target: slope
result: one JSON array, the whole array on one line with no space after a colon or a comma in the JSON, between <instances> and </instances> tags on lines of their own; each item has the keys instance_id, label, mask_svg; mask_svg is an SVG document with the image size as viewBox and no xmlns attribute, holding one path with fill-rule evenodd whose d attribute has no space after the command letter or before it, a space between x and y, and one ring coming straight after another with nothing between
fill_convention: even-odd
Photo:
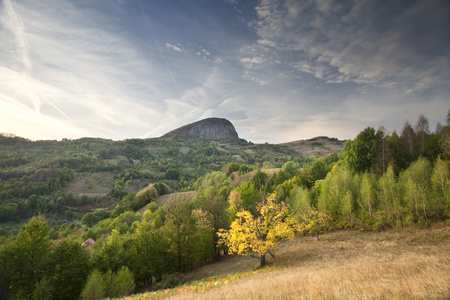
<instances>
[{"instance_id":1,"label":"slope","mask_svg":"<svg viewBox=\"0 0 450 300\"><path fill-rule=\"evenodd\" d=\"M250 257L229 257L218 263L207 265L183 275L181 279L192 282L179 288L132 296L124 299L152 299L156 298L179 299L448 299L450 295L450 258L448 254L450 250L450 227L436 225L433 229L394 230L379 232L342 231L325 234L319 243L314 237L303 237L284 244L277 250L275 259L269 259L269 270L261 272L251 272L259 263Z\"/></svg>"}]
</instances>

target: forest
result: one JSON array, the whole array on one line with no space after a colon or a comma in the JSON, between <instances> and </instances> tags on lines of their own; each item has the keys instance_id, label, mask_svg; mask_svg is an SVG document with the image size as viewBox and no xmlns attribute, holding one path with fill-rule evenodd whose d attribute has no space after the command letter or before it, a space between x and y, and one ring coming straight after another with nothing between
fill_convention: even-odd
<instances>
[{"instance_id":1,"label":"forest","mask_svg":"<svg viewBox=\"0 0 450 300\"><path fill-rule=\"evenodd\" d=\"M78 140L35 141L4 135L0 139L0 299L98 299L127 296L142 288L165 289L181 283L176 275L219 260L226 254L250 255L258 258L260 267L265 267L267 255L274 256L273 250L283 241L310 234L319 239L322 232L333 230L356 230L379 232L395 228L427 227L439 222L449 227L450 206L450 109L444 126L439 124L433 132L424 114L420 116L414 126L406 122L400 133L366 127L352 140L345 141L341 151L315 157L304 157L297 151L284 145L256 144L242 140L234 143L196 139L135 139L120 141L86 138ZM163 204L156 202L165 194L169 199ZM318 143L314 147L326 147Z\"/></svg>"}]
</instances>

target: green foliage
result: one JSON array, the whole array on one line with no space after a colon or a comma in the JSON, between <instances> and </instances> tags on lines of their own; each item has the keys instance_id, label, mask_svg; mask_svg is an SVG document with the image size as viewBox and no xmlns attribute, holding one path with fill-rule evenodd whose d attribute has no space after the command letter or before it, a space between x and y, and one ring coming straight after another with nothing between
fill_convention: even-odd
<instances>
[{"instance_id":1,"label":"green foliage","mask_svg":"<svg viewBox=\"0 0 450 300\"><path fill-rule=\"evenodd\" d=\"M98 209L97 211L85 214L81 220L81 223L89 227L91 227L98 223L100 221L109 217L108 213L103 209Z\"/></svg>"},{"instance_id":2,"label":"green foliage","mask_svg":"<svg viewBox=\"0 0 450 300\"><path fill-rule=\"evenodd\" d=\"M159 195L163 195L170 194L172 192L170 188L167 184L163 183L157 183L152 186L157 190L158 194Z\"/></svg>"},{"instance_id":3,"label":"green foliage","mask_svg":"<svg viewBox=\"0 0 450 300\"><path fill-rule=\"evenodd\" d=\"M213 253L212 255L216 261L220 259L220 249L218 243L217 233L219 229L228 227L228 221L226 213L226 209L228 205L227 200L230 190L228 179L224 173L220 172L214 172L207 175L203 180L199 179L196 184L197 188L197 195L194 204L201 216L200 221L202 225L206 230L207 237L203 237L210 241L210 245ZM206 260L208 257L208 251L204 251Z\"/></svg>"},{"instance_id":4,"label":"green foliage","mask_svg":"<svg viewBox=\"0 0 450 300\"><path fill-rule=\"evenodd\" d=\"M36 284L36 287L34 291L33 290L33 295L32 299L35 300L49 300L54 299L53 295L54 291L54 288L51 283L49 278L47 277L43 277L40 282ZM60 298L55 298L58 299Z\"/></svg>"},{"instance_id":5,"label":"green foliage","mask_svg":"<svg viewBox=\"0 0 450 300\"><path fill-rule=\"evenodd\" d=\"M450 186L449 175L450 173L448 163L443 160L439 157L438 157L435 164L431 180L432 181L432 185L438 196L442 196L443 200L449 204L450 204Z\"/></svg>"},{"instance_id":6,"label":"green foliage","mask_svg":"<svg viewBox=\"0 0 450 300\"><path fill-rule=\"evenodd\" d=\"M44 287L49 287L51 291L51 299L77 299L81 292L85 283L91 267L89 254L87 250L81 246L82 241L73 237L69 237L53 247L46 260L46 269L41 288Z\"/></svg>"},{"instance_id":7,"label":"green foliage","mask_svg":"<svg viewBox=\"0 0 450 300\"><path fill-rule=\"evenodd\" d=\"M2 281L1 285L8 288L10 293L14 298L23 299L31 298L36 284L43 279L46 268L46 258L48 254L48 250L50 243L48 236L48 223L41 217L37 217L31 219L22 229L15 240L3 245L0 251L0 261L2 273L1 279Z\"/></svg>"},{"instance_id":8,"label":"green foliage","mask_svg":"<svg viewBox=\"0 0 450 300\"><path fill-rule=\"evenodd\" d=\"M164 218L165 216L164 230L170 243L169 251L173 254L176 260L176 268L180 271L184 270L195 261L196 238L197 234L196 227L196 219L192 212L192 204L187 198L182 197L180 198L170 198L164 209Z\"/></svg>"},{"instance_id":9,"label":"green foliage","mask_svg":"<svg viewBox=\"0 0 450 300\"><path fill-rule=\"evenodd\" d=\"M308 233L314 233L319 241L319 234L326 230L330 224L331 220L331 216L325 211L318 211L316 208L305 205L304 204L298 214L299 222L298 220L299 227L298 231Z\"/></svg>"},{"instance_id":10,"label":"green foliage","mask_svg":"<svg viewBox=\"0 0 450 300\"><path fill-rule=\"evenodd\" d=\"M133 255L133 259L129 267L133 273L137 284L144 284L154 281L152 280L162 278L164 274L169 273L175 270L174 260L172 255L169 251L170 247L170 242L165 233L163 225L163 210L160 209L154 212L146 211L145 221L144 221L138 225L133 242L129 250Z\"/></svg>"},{"instance_id":11,"label":"green foliage","mask_svg":"<svg viewBox=\"0 0 450 300\"><path fill-rule=\"evenodd\" d=\"M292 236L292 229L317 234L331 227L369 228L380 230L389 227L414 225L427 226L433 221L446 221L450 213L450 193L447 125L431 134L422 116L415 128L407 123L400 137L394 132L388 137L381 128L376 133L369 127L347 144L341 155L333 154L317 159L302 159L285 147L272 145L228 144L197 140L130 140L117 142L95 139L36 142L0 139L0 178L0 222L19 221L41 212L52 216L52 229L42 217L34 217L19 231L10 223L0 230L0 297L3 296L1 286L13 299L75 299L81 295L86 299L129 294L138 286L162 281L159 286L178 284L174 272L183 271L219 258L221 250L226 250L224 244L218 245L218 233L222 228L222 239L232 252L259 255L261 264L266 261L261 257L269 252L281 241ZM167 183L157 183L140 190L150 182L165 179L169 170L178 171L178 180L165 181L173 187L196 190L197 195L194 201L174 197L160 208L153 200L159 195L172 193ZM71 191L71 183L82 178L94 186L108 176L106 187L112 192L105 198L90 198ZM80 226L77 220L80 213L102 202L115 207L113 211L98 209L88 213L80 220L86 230L79 236L93 238L97 241L90 251L81 247L81 240L72 237ZM245 173L262 167L282 167L272 178L260 170L254 175ZM278 193L278 200L265 195L274 190ZM142 214L132 211L147 205L147 210ZM68 224L57 219L71 216ZM245 164L235 162L237 156L245 160Z\"/></svg>"},{"instance_id":12,"label":"green foliage","mask_svg":"<svg viewBox=\"0 0 450 300\"><path fill-rule=\"evenodd\" d=\"M87 280L87 282L81 294L81 298L84 300L98 300L104 298L106 295L107 284L105 279L102 273L98 270L94 270L89 276Z\"/></svg>"},{"instance_id":13,"label":"green foliage","mask_svg":"<svg viewBox=\"0 0 450 300\"><path fill-rule=\"evenodd\" d=\"M165 174L165 178L167 179L178 180L180 176L180 174L178 170L174 169L168 169Z\"/></svg>"},{"instance_id":14,"label":"green foliage","mask_svg":"<svg viewBox=\"0 0 450 300\"><path fill-rule=\"evenodd\" d=\"M182 279L181 279L179 274L175 273L173 273L168 275L163 279L163 280L155 285L155 288L158 289L170 289L180 285L183 283Z\"/></svg>"},{"instance_id":15,"label":"green foliage","mask_svg":"<svg viewBox=\"0 0 450 300\"><path fill-rule=\"evenodd\" d=\"M91 253L94 267L95 268L105 273L109 270L116 272L123 266L125 262L129 262L132 261L132 252L128 251L129 244L131 236L127 234L122 234L117 230L113 229L111 235L109 235L103 243L96 243Z\"/></svg>"},{"instance_id":16,"label":"green foliage","mask_svg":"<svg viewBox=\"0 0 450 300\"><path fill-rule=\"evenodd\" d=\"M236 213L242 210L254 211L256 204L260 199L260 195L255 189L253 183L249 181L245 181L240 185L230 192L228 199L229 206L228 211L229 219L234 220Z\"/></svg>"},{"instance_id":17,"label":"green foliage","mask_svg":"<svg viewBox=\"0 0 450 300\"><path fill-rule=\"evenodd\" d=\"M253 170L250 166L245 165L241 165L239 169L239 173L242 175L250 172Z\"/></svg>"},{"instance_id":18,"label":"green foliage","mask_svg":"<svg viewBox=\"0 0 450 300\"><path fill-rule=\"evenodd\" d=\"M260 194L265 195L265 191L266 192L269 179L267 173L263 172L259 169L256 173L252 180L252 182L256 191L258 191Z\"/></svg>"},{"instance_id":19,"label":"green foliage","mask_svg":"<svg viewBox=\"0 0 450 300\"><path fill-rule=\"evenodd\" d=\"M230 163L226 166L227 168L227 176L231 176L229 175L234 172L238 172L241 168L241 165L237 163L232 162L234 163Z\"/></svg>"},{"instance_id":20,"label":"green foliage","mask_svg":"<svg viewBox=\"0 0 450 300\"><path fill-rule=\"evenodd\" d=\"M350 140L345 143L341 154L341 158L349 169L354 172L361 173L367 171L372 171L376 160L375 152L376 142L375 130L369 126L363 131L352 141Z\"/></svg>"},{"instance_id":21,"label":"green foliage","mask_svg":"<svg viewBox=\"0 0 450 300\"><path fill-rule=\"evenodd\" d=\"M126 267L122 267L118 272L114 274L109 271L107 275L108 280L106 280L108 284L107 287L107 291L106 295L109 297L123 297L128 295L134 292L135 286L134 278L132 272Z\"/></svg>"},{"instance_id":22,"label":"green foliage","mask_svg":"<svg viewBox=\"0 0 450 300\"><path fill-rule=\"evenodd\" d=\"M360 189L360 196L358 199L358 203L360 208L360 212L365 215L368 215L369 218L373 218L373 212L377 204L377 200L375 194L375 189L376 179L373 173L363 173L362 177Z\"/></svg>"}]
</instances>

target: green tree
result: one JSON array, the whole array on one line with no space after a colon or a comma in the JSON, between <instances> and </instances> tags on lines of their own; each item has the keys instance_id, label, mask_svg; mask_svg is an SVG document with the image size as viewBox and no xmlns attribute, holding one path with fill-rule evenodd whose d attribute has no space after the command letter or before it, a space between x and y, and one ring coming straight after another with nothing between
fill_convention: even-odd
<instances>
[{"instance_id":1,"label":"green tree","mask_svg":"<svg viewBox=\"0 0 450 300\"><path fill-rule=\"evenodd\" d=\"M431 177L433 186L444 199L448 198L450 193L449 190L450 186L449 185L449 168L447 162L446 162L439 157L438 157L435 164L433 171L432 178Z\"/></svg>"},{"instance_id":2,"label":"green tree","mask_svg":"<svg viewBox=\"0 0 450 300\"><path fill-rule=\"evenodd\" d=\"M107 284L103 275L99 270L94 270L89 276L87 280L87 282L81 294L81 298L84 300L99 300L105 297L106 295Z\"/></svg>"},{"instance_id":3,"label":"green tree","mask_svg":"<svg viewBox=\"0 0 450 300\"><path fill-rule=\"evenodd\" d=\"M37 284L41 281L44 276L46 268L46 259L49 253L50 242L48 236L48 227L47 222L43 217L39 216L31 219L20 231L15 241L9 242L1 248L0 255L0 263L2 286L8 287L10 293L14 298L21 299L30 299Z\"/></svg>"},{"instance_id":4,"label":"green tree","mask_svg":"<svg viewBox=\"0 0 450 300\"><path fill-rule=\"evenodd\" d=\"M45 278L47 278L47 283L51 286L52 294L52 299L78 299L90 272L90 259L88 251L83 247L81 245L81 240L71 237L70 237L61 241L55 246L53 248L46 262Z\"/></svg>"},{"instance_id":5,"label":"green tree","mask_svg":"<svg viewBox=\"0 0 450 300\"><path fill-rule=\"evenodd\" d=\"M393 167L389 165L386 172L379 178L378 183L378 198L380 201L380 205L383 209L388 219L391 220L391 216L395 215L398 221L401 219L401 205L399 201L399 197L398 193L397 182L394 172Z\"/></svg>"},{"instance_id":6,"label":"green tree","mask_svg":"<svg viewBox=\"0 0 450 300\"><path fill-rule=\"evenodd\" d=\"M172 192L170 188L167 184L163 183L157 183L152 186L157 190L158 195L163 195L170 194Z\"/></svg>"},{"instance_id":7,"label":"green tree","mask_svg":"<svg viewBox=\"0 0 450 300\"><path fill-rule=\"evenodd\" d=\"M228 227L227 210L228 185L212 185L207 188L199 190L195 202L197 209L202 211L206 214L203 219L205 224L210 230L212 237L212 246L215 260L220 260L220 249L218 243L218 238L217 234L220 228Z\"/></svg>"},{"instance_id":8,"label":"green tree","mask_svg":"<svg viewBox=\"0 0 450 300\"><path fill-rule=\"evenodd\" d=\"M327 210L333 217L333 219L337 220L341 218L341 213L342 201L348 190L350 190L353 195L357 195L359 189L359 185L353 183L353 178L351 173L346 166L340 167L337 165L335 165L331 172L329 172L325 179L321 182L317 208L322 211Z\"/></svg>"},{"instance_id":9,"label":"green tree","mask_svg":"<svg viewBox=\"0 0 450 300\"><path fill-rule=\"evenodd\" d=\"M234 220L236 213L242 210L253 211L257 203L260 199L259 194L255 188L253 183L249 181L245 181L229 193L228 200L229 205L228 212L229 219Z\"/></svg>"},{"instance_id":10,"label":"green tree","mask_svg":"<svg viewBox=\"0 0 450 300\"><path fill-rule=\"evenodd\" d=\"M144 220L137 225L134 237L131 252L133 258L130 265L130 269L133 273L137 284L145 284L150 283L155 280L160 280L163 275L176 270L173 257L175 257L169 252L171 244L163 228L164 216L163 207L153 211L146 211L144 214Z\"/></svg>"},{"instance_id":11,"label":"green tree","mask_svg":"<svg viewBox=\"0 0 450 300\"><path fill-rule=\"evenodd\" d=\"M381 127L377 130L376 135L376 145L375 149L376 157L376 161L374 171L379 175L381 175L385 173L389 163L391 160L391 154L389 150L390 150L388 146L388 140L387 142L388 137L385 132L385 128Z\"/></svg>"},{"instance_id":12,"label":"green tree","mask_svg":"<svg viewBox=\"0 0 450 300\"><path fill-rule=\"evenodd\" d=\"M441 134L441 138L439 142L440 148L441 148L442 156L443 159L450 160L450 125L446 125L448 126L444 126L444 127Z\"/></svg>"},{"instance_id":13,"label":"green tree","mask_svg":"<svg viewBox=\"0 0 450 300\"><path fill-rule=\"evenodd\" d=\"M405 146L408 151L409 155L408 161L409 163L413 162L416 156L417 150L417 137L415 132L411 125L407 122L406 122L403 128L402 132L400 136Z\"/></svg>"},{"instance_id":14,"label":"green tree","mask_svg":"<svg viewBox=\"0 0 450 300\"><path fill-rule=\"evenodd\" d=\"M324 230L328 228L329 224L331 221L331 216L325 211L318 211L316 208L308 206L303 206L299 213L299 231L303 231L309 233L314 233L319 242L319 234L323 232Z\"/></svg>"},{"instance_id":15,"label":"green tree","mask_svg":"<svg viewBox=\"0 0 450 300\"><path fill-rule=\"evenodd\" d=\"M113 229L111 233L105 240L103 243L96 243L93 248L91 254L94 268L106 273L109 269L116 273L122 266L126 265L132 261L132 254L128 248L131 238L130 234L120 234L118 230Z\"/></svg>"},{"instance_id":16,"label":"green tree","mask_svg":"<svg viewBox=\"0 0 450 300\"><path fill-rule=\"evenodd\" d=\"M372 173L364 173L362 177L361 185L360 190L359 204L363 211L368 213L369 217L373 219L373 213L376 208L377 201L376 197L375 188L375 179Z\"/></svg>"},{"instance_id":17,"label":"green tree","mask_svg":"<svg viewBox=\"0 0 450 300\"><path fill-rule=\"evenodd\" d=\"M113 297L123 297L133 293L133 292L135 288L135 284L133 274L127 267L122 267L115 275L112 281L113 285L112 284Z\"/></svg>"},{"instance_id":18,"label":"green tree","mask_svg":"<svg viewBox=\"0 0 450 300\"><path fill-rule=\"evenodd\" d=\"M264 198L266 193L270 187L269 184L269 177L267 173L261 171L259 168L252 180L253 185L255 190L259 193L261 201Z\"/></svg>"},{"instance_id":19,"label":"green tree","mask_svg":"<svg viewBox=\"0 0 450 300\"><path fill-rule=\"evenodd\" d=\"M357 137L352 141L350 140L345 143L343 149L341 153L341 158L348 167L354 172L361 173L373 170L374 165L376 161L376 155L375 151L376 145L376 140L375 131L372 127L367 127L366 129L359 133Z\"/></svg>"},{"instance_id":20,"label":"green tree","mask_svg":"<svg viewBox=\"0 0 450 300\"><path fill-rule=\"evenodd\" d=\"M415 126L415 131L419 146L420 152L423 153L423 151L426 141L427 138L430 133L429 127L429 123L427 119L423 114L421 114Z\"/></svg>"},{"instance_id":21,"label":"green tree","mask_svg":"<svg viewBox=\"0 0 450 300\"><path fill-rule=\"evenodd\" d=\"M400 171L406 169L409 165L411 161L411 156L404 142L398 135L395 131L387 139L388 149L389 147L389 152L392 156L392 165L396 174L400 174Z\"/></svg>"},{"instance_id":22,"label":"green tree","mask_svg":"<svg viewBox=\"0 0 450 300\"><path fill-rule=\"evenodd\" d=\"M236 172L240 170L241 166L240 164L236 163L229 163L226 167L226 172L227 176L229 176L234 172Z\"/></svg>"},{"instance_id":23,"label":"green tree","mask_svg":"<svg viewBox=\"0 0 450 300\"><path fill-rule=\"evenodd\" d=\"M420 158L400 175L399 181L402 185L404 201L407 207L415 220L418 220L422 218L426 220L428 219L428 211L430 208L429 197L430 199L431 177L432 167L429 161L425 158Z\"/></svg>"},{"instance_id":24,"label":"green tree","mask_svg":"<svg viewBox=\"0 0 450 300\"><path fill-rule=\"evenodd\" d=\"M177 270L182 271L186 269L186 267L194 263L195 259L196 237L196 219L192 212L192 204L190 200L184 197L178 198L170 198L166 206L164 206L164 216L165 220L164 227L165 233L170 243L170 250L173 254L176 260Z\"/></svg>"},{"instance_id":25,"label":"green tree","mask_svg":"<svg viewBox=\"0 0 450 300\"><path fill-rule=\"evenodd\" d=\"M343 225L348 225L348 223L353 224L354 220L354 217L355 205L353 196L350 190L347 190L345 194L342 198L341 205L341 214L345 220Z\"/></svg>"}]
</instances>

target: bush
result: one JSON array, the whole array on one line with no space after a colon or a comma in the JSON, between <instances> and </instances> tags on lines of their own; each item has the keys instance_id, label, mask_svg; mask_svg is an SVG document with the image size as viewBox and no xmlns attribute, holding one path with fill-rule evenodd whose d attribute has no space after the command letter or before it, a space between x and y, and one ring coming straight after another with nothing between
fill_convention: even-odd
<instances>
[{"instance_id":1,"label":"bush","mask_svg":"<svg viewBox=\"0 0 450 300\"><path fill-rule=\"evenodd\" d=\"M163 195L172 193L170 188L167 184L163 183L157 183L152 186L157 190L157 191L159 195Z\"/></svg>"},{"instance_id":2,"label":"bush","mask_svg":"<svg viewBox=\"0 0 450 300\"><path fill-rule=\"evenodd\" d=\"M166 277L160 282L155 285L155 288L158 289L167 289L175 287L180 285L184 283L183 282L179 274L173 273L174 274L170 274Z\"/></svg>"},{"instance_id":3,"label":"bush","mask_svg":"<svg viewBox=\"0 0 450 300\"><path fill-rule=\"evenodd\" d=\"M105 297L106 293L106 283L104 275L98 270L95 270L89 275L88 280L81 294L81 298L83 299L92 300L101 299Z\"/></svg>"},{"instance_id":4,"label":"bush","mask_svg":"<svg viewBox=\"0 0 450 300\"><path fill-rule=\"evenodd\" d=\"M81 296L82 299L101 299L107 297L113 298L118 297L122 297L133 293L135 288L134 277L131 271L126 267L122 267L117 273L113 273L110 269L106 274L102 274L99 270L94 270L89 277Z\"/></svg>"},{"instance_id":5,"label":"bush","mask_svg":"<svg viewBox=\"0 0 450 300\"><path fill-rule=\"evenodd\" d=\"M134 277L131 271L126 267L122 267L122 269L118 271L118 273L113 276L111 290L113 293L112 297L122 297L130 294L134 292L135 286Z\"/></svg>"}]
</instances>

